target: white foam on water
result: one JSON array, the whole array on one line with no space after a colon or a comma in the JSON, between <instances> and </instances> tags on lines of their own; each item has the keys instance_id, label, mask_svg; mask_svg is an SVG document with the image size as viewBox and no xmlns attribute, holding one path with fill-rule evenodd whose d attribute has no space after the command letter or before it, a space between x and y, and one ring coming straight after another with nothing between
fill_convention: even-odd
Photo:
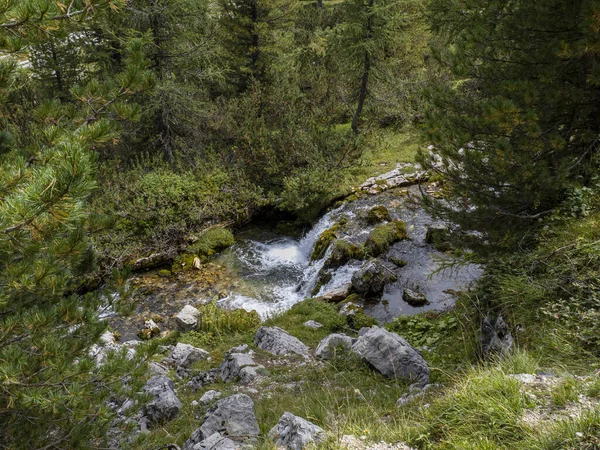
<instances>
[{"instance_id":1,"label":"white foam on water","mask_svg":"<svg viewBox=\"0 0 600 450\"><path fill-rule=\"evenodd\" d=\"M253 240L245 242L243 246L233 249L240 263L252 272L252 278L265 281L264 286L254 297L234 292L220 301L223 306L229 308L242 308L250 311L254 310L263 318L288 309L296 303L309 296L331 248L321 260L311 262L310 258L315 242L323 232L333 226L339 213L346 205L342 206L327 213L299 240L288 238L282 238L264 242ZM347 271L340 270L327 285L341 286L348 277ZM354 213L350 211L344 212L348 216L353 217Z\"/></svg>"}]
</instances>

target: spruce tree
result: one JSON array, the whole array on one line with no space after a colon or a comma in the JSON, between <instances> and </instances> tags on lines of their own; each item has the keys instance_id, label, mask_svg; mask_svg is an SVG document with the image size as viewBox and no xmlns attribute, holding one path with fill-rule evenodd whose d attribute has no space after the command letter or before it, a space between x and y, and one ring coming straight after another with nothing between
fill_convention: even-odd
<instances>
[{"instance_id":1,"label":"spruce tree","mask_svg":"<svg viewBox=\"0 0 600 450\"><path fill-rule=\"evenodd\" d=\"M55 39L61 43L73 33L84 32L90 25L123 6L120 2L109 0L94 2L74 1L63 4L54 1L30 0L5 3L0 10L0 107L3 111L1 124L0 182L0 447L57 449L94 448L105 446L105 434L113 415L106 402L110 396L131 395L142 366L137 358L128 362L123 354L114 355L98 368L88 351L107 327L99 318L98 309L102 299L97 295L74 295L76 277L85 273L90 251L86 238L88 214L86 200L94 189L95 156L93 150L119 139L119 123L139 117L139 108L130 100L133 94L152 87L153 82L144 53L146 42L140 37L133 37L123 44L126 49L122 70L110 78L89 78L85 83L56 87L56 98L68 91L69 101L59 102L49 92L34 89L41 74L31 62L31 50ZM26 128L17 118L24 91L33 98Z\"/></svg>"},{"instance_id":2,"label":"spruce tree","mask_svg":"<svg viewBox=\"0 0 600 450\"><path fill-rule=\"evenodd\" d=\"M437 49L438 59L452 77L452 81L432 90L432 105L427 115L426 138L437 156L425 152L420 158L427 166L441 173L445 182L446 202L433 202L434 212L459 224L464 230L481 230L498 245L511 245L537 227L544 218L553 214L574 188L589 184L597 167L598 138L600 131L600 67L597 63L599 51L598 4L587 0L534 2L528 1L441 0L430 2L433 28L442 44Z\"/></svg>"}]
</instances>

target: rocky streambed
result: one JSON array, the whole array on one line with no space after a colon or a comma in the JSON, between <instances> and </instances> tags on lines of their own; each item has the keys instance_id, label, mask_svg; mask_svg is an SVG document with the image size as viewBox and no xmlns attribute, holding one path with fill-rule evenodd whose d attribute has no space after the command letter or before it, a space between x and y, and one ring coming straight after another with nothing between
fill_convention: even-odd
<instances>
[{"instance_id":1,"label":"rocky streambed","mask_svg":"<svg viewBox=\"0 0 600 450\"><path fill-rule=\"evenodd\" d=\"M435 221L422 209L420 200L425 189L432 195L437 195L436 183L420 186L416 184L426 176L413 166L404 164L390 172L369 180L352 195L326 212L314 226L299 238L279 232L274 224L251 226L236 235L235 243L208 263L187 265L186 270L176 273L164 270L135 275L130 284L138 290L134 293L135 313L127 319L107 312L111 326L127 340L134 339L147 320L152 318L161 329L172 328L166 322L186 304L199 305L215 301L222 308L256 311L262 319L286 310L303 299L315 296L341 302L353 293L351 300L382 325L402 314L410 315L429 310L442 310L452 306L457 293L466 289L482 274L481 266L470 264L442 270L453 259L439 236L444 236L444 224Z\"/></svg>"}]
</instances>

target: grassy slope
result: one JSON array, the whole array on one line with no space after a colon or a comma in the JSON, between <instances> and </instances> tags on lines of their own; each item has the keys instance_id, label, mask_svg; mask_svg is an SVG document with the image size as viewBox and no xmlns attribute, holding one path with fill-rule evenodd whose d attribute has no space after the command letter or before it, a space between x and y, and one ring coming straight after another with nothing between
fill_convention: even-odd
<instances>
[{"instance_id":1,"label":"grassy slope","mask_svg":"<svg viewBox=\"0 0 600 450\"><path fill-rule=\"evenodd\" d=\"M485 281L476 292L463 295L455 310L439 315L429 315L397 320L388 327L406 337L416 348L425 345L431 349L422 353L432 368L432 381L442 386L400 409L396 405L397 398L407 391L407 386L384 378L353 358L342 356L330 362L305 364L300 360L276 358L257 351L257 360L267 367L268 376L251 388L263 436L286 410L324 426L329 436L321 448L339 448L339 439L343 434L365 435L367 442L407 442L416 449L600 449L600 410L597 406L575 417L567 415L576 406L579 394L593 403L600 401L600 382L597 375L600 351L594 338L596 305L584 302L595 295L600 215L585 220L557 224L552 231L541 237L542 245L537 250L496 264ZM332 332L352 332L331 305L307 301L267 323L282 327L314 348L323 337ZM479 306L485 303L501 310L512 325L520 324L515 333L517 348L512 355L503 361L480 364L476 357ZM226 349L242 343L251 344L257 324L217 320L208 331L183 335L180 340L211 351L212 360L198 364L197 370L218 366ZM193 409L191 402L203 394L179 389L184 408L176 419L146 436L137 448L150 448L172 442L182 443L200 424L203 411ZM396 162L410 159L415 147L408 134L383 136L383 144L350 175L356 180L392 169ZM560 383L540 388L527 388L508 375L516 373L535 373L541 371L562 376ZM544 410L551 419L531 424L523 420L524 415ZM234 383L220 384L205 389L218 389L225 395L245 390ZM325 328L317 330L308 329L301 324L310 319L323 323ZM570 303L564 303L557 285L570 292ZM536 268L534 261L544 261L543 268ZM409 148L399 156L397 146ZM263 447L270 448L270 442L260 441ZM575 283L573 289L566 289L569 282ZM588 377L587 382L574 374Z\"/></svg>"}]
</instances>

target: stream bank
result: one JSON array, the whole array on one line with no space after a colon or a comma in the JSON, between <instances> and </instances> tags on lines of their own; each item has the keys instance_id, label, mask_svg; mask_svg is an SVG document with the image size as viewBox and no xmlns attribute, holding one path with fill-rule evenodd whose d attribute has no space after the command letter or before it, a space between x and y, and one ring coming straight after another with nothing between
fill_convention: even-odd
<instances>
[{"instance_id":1,"label":"stream bank","mask_svg":"<svg viewBox=\"0 0 600 450\"><path fill-rule=\"evenodd\" d=\"M421 190L415 183L424 176L417 172L406 176L407 166L403 165L381 176L367 181L360 190L328 211L301 237L282 234L276 227L263 224L250 226L236 235L235 243L207 263L203 263L196 268L173 273L163 270L135 275L131 281L134 290L135 313L127 318L107 314L112 328L125 339L134 339L146 320L152 318L164 330L172 328L169 320L186 304L198 306L214 301L222 308L255 311L264 319L284 311L306 298L318 297L348 285L356 273L365 263L364 258L347 258L335 267L326 267L334 245L330 245L321 258L312 258L315 245L324 232L335 230L335 237L359 248L363 246L377 225L368 217L370 209L383 207L388 213L383 222L404 221L408 238L394 242L376 258L385 270L392 274L380 297L359 302L365 313L383 325L399 315L410 315L432 310L444 310L453 306L456 294L467 289L482 273L481 267L473 264L442 270L443 266L448 264L451 256L438 250L427 241L428 230L440 228L442 224L433 220L420 206ZM416 293L424 299L419 306L405 300L408 292ZM436 188L433 183L428 189L435 194Z\"/></svg>"}]
</instances>

